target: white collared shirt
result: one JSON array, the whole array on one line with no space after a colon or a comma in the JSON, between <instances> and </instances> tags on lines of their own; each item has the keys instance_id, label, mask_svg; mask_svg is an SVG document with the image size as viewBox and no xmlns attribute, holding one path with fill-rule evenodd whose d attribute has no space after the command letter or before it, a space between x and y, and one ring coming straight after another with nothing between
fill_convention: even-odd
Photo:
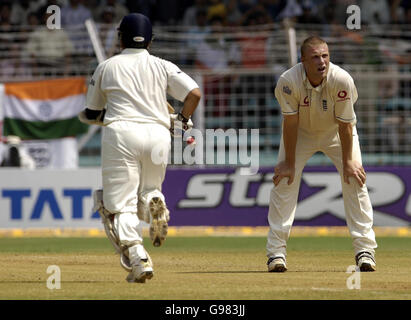
<instances>
[{"instance_id":1,"label":"white collared shirt","mask_svg":"<svg viewBox=\"0 0 411 320\"><path fill-rule=\"evenodd\" d=\"M358 97L357 91L352 77L344 70L338 66L330 62L327 76L319 86L313 88L306 76L303 64L299 63L282 74L276 85L275 95L281 107L282 115L288 115L299 114L299 128L309 132L327 131L333 127L338 128L338 121L352 123L354 126L356 122L356 117L353 106Z\"/></svg>"},{"instance_id":2,"label":"white collared shirt","mask_svg":"<svg viewBox=\"0 0 411 320\"><path fill-rule=\"evenodd\" d=\"M174 98L183 102L190 91L198 87L196 82L172 63L149 54L146 49L136 49L126 48L119 54L108 59L98 65L89 84L86 101L86 107L93 110L103 110L106 104L105 124L119 120L125 120L146 123L158 123L170 128L170 119L167 107L167 93Z\"/></svg>"}]
</instances>

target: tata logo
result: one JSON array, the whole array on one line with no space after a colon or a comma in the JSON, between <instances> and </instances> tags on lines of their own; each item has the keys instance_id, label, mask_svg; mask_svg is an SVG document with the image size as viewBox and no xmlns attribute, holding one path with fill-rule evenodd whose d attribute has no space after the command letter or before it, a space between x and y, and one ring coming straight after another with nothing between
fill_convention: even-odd
<instances>
[{"instance_id":1,"label":"tata logo","mask_svg":"<svg viewBox=\"0 0 411 320\"><path fill-rule=\"evenodd\" d=\"M53 220L64 220L61 208L61 204L59 204L54 189L41 189L35 194L29 189L3 189L1 194L4 199L9 199L10 203L10 220L23 220L23 212L30 212L29 219L32 220L41 220L46 207L49 207ZM92 189L71 189L67 188L62 190L62 196L71 200L71 219L83 219L83 211L84 213L83 200L88 197L91 197L92 193ZM24 199L35 198L34 205L30 208L25 208ZM90 218L93 219L99 219L98 213L94 212Z\"/></svg>"}]
</instances>

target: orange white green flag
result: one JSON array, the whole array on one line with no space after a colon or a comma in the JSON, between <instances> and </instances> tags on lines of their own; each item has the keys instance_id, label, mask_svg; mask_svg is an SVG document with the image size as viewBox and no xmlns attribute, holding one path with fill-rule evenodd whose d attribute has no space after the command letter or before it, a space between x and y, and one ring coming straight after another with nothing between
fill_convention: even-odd
<instances>
[{"instance_id":1,"label":"orange white green flag","mask_svg":"<svg viewBox=\"0 0 411 320\"><path fill-rule=\"evenodd\" d=\"M76 168L78 160L77 142L76 136L87 132L88 126L80 122L77 117L78 113L84 109L87 89L85 77L74 77L70 78L37 81L0 84L0 137L17 136L21 138L23 144L28 150L30 155L35 159L37 167L60 168Z\"/></svg>"},{"instance_id":2,"label":"orange white green flag","mask_svg":"<svg viewBox=\"0 0 411 320\"><path fill-rule=\"evenodd\" d=\"M77 118L78 113L84 109L85 103L86 85L85 78L81 77L48 80L31 82L8 83L4 84L2 104L3 122L3 136L13 135L18 136L23 140L54 139L67 137L71 137L87 132L87 126L81 123Z\"/></svg>"}]
</instances>

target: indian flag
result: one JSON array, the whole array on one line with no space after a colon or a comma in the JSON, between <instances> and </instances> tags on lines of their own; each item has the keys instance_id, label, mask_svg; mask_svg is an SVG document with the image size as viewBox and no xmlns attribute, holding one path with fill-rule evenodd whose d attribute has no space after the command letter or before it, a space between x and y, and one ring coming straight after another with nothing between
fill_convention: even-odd
<instances>
[{"instance_id":1,"label":"indian flag","mask_svg":"<svg viewBox=\"0 0 411 320\"><path fill-rule=\"evenodd\" d=\"M37 167L60 168L76 168L78 160L77 141L75 136L87 132L88 126L80 122L77 117L78 113L85 108L86 81L84 77L67 78L30 82L0 84L0 134L3 126L2 136L8 136L13 135L21 138L30 155L34 158Z\"/></svg>"},{"instance_id":2,"label":"indian flag","mask_svg":"<svg viewBox=\"0 0 411 320\"><path fill-rule=\"evenodd\" d=\"M80 122L77 118L78 113L85 108L85 94L87 89L84 77L77 77L75 78L58 79L32 82L10 83L4 84L3 107L3 136L13 135L18 136L23 140L56 139L65 137L74 136L87 132L87 126Z\"/></svg>"}]
</instances>

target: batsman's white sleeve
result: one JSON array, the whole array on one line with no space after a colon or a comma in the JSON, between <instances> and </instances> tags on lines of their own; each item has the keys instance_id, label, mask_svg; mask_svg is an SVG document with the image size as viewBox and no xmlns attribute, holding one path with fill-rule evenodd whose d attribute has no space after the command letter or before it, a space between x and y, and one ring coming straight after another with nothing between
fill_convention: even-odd
<instances>
[{"instance_id":1,"label":"batsman's white sleeve","mask_svg":"<svg viewBox=\"0 0 411 320\"><path fill-rule=\"evenodd\" d=\"M177 66L172 63L168 61L164 61L164 63L168 76L167 89L167 93L174 98L182 102L183 103L189 92L196 88L199 88L198 84L189 76L178 68Z\"/></svg>"},{"instance_id":2,"label":"batsman's white sleeve","mask_svg":"<svg viewBox=\"0 0 411 320\"><path fill-rule=\"evenodd\" d=\"M102 72L104 64L100 63L96 69L89 83L88 88L86 99L86 108L93 110L101 110L105 108L106 102L106 98L101 88L101 82Z\"/></svg>"}]
</instances>

